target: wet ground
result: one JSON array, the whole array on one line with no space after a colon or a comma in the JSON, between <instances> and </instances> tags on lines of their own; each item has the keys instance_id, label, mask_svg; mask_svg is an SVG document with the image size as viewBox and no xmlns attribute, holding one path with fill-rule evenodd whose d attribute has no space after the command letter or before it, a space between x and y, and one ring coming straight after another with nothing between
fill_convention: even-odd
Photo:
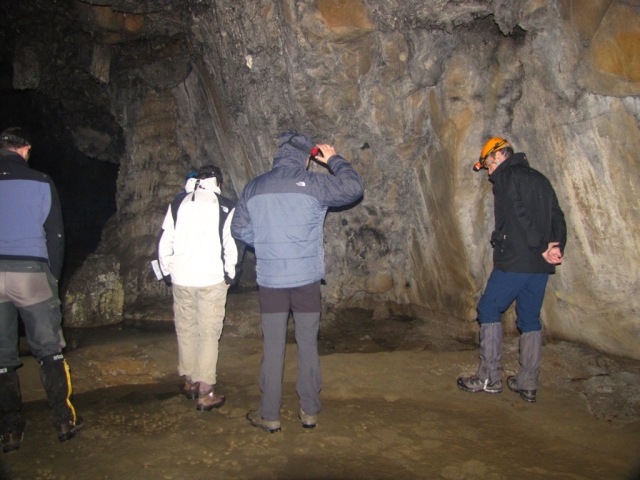
<instances>
[{"instance_id":1,"label":"wet ground","mask_svg":"<svg viewBox=\"0 0 640 480\"><path fill-rule=\"evenodd\" d=\"M315 430L303 429L296 417L298 404L295 389L295 343L288 345L282 413L282 432L270 434L250 426L243 417L259 400L257 380L262 342L257 336L237 337L238 328L229 328L221 341L218 391L227 395L227 404L217 411L202 413L195 411L195 403L178 394L179 378L176 373L177 345L172 330L153 331L106 329L87 331L73 340L76 347L67 354L74 378L75 404L87 425L77 437L60 445L50 424L35 360L27 356L20 372L27 428L21 449L0 457L0 479L31 480L92 479L327 479L559 479L640 479L640 362L607 356L569 343L545 343L539 401L529 405L507 390L497 395L465 393L454 384L459 374L475 370L478 349L471 342L444 334L425 322L404 318L389 319L384 336L361 327L337 329L321 338L324 407ZM517 365L517 337L506 337L504 358L505 374L511 374Z\"/></svg>"}]
</instances>

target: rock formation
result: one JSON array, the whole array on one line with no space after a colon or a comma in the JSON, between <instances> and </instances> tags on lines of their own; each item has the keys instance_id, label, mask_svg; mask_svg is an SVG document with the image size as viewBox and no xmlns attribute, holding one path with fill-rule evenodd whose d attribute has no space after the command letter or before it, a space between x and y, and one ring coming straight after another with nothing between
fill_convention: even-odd
<instances>
[{"instance_id":1,"label":"rock formation","mask_svg":"<svg viewBox=\"0 0 640 480\"><path fill-rule=\"evenodd\" d=\"M567 218L569 237L565 262L550 281L542 318L548 336L581 342L606 351L640 359L640 221L638 209L640 133L640 3L635 0L591 0L587 8L581 0L388 0L257 0L243 3L230 0L107 0L10 2L2 3L2 63L12 65L11 90L38 92L42 112L52 119L59 136L92 160L119 164L115 213L104 228L97 255L87 259L96 276L119 264L112 291L105 290L115 311L108 318L139 319L150 302L170 296L166 287L156 281L147 265L154 255L156 236L169 200L181 189L188 167L213 162L220 165L227 179L222 193L235 198L250 178L269 169L278 132L294 128L331 143L356 166L366 182L366 197L353 209L329 214L326 223L327 283L324 292L328 314L347 307L367 308L380 322L390 315L441 315L473 325L476 304L491 267L492 195L485 175L470 170L484 141L492 135L504 136L553 182ZM78 290L91 287L72 278L65 312L93 326L96 309L77 305Z\"/></svg>"}]
</instances>

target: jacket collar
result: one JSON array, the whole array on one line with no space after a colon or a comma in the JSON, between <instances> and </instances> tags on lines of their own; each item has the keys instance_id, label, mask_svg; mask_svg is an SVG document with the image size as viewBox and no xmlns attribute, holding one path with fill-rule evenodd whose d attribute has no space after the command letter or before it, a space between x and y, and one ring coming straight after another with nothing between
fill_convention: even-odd
<instances>
[{"instance_id":1,"label":"jacket collar","mask_svg":"<svg viewBox=\"0 0 640 480\"><path fill-rule=\"evenodd\" d=\"M3 160L18 164L18 165L27 166L28 168L28 163L22 156L17 153L13 151L4 149L0 149L0 156Z\"/></svg>"},{"instance_id":2,"label":"jacket collar","mask_svg":"<svg viewBox=\"0 0 640 480\"><path fill-rule=\"evenodd\" d=\"M513 166L520 165L529 166L529 163L525 154L523 153L515 153L512 155L498 166L495 170L489 177L490 181L494 182L497 177L503 172L509 168Z\"/></svg>"}]
</instances>

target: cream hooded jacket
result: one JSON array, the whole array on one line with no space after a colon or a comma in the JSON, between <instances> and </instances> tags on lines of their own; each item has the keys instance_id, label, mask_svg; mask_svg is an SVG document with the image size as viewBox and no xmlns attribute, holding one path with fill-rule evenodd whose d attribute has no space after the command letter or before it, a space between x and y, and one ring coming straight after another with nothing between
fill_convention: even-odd
<instances>
[{"instance_id":1,"label":"cream hooded jacket","mask_svg":"<svg viewBox=\"0 0 640 480\"><path fill-rule=\"evenodd\" d=\"M187 194L182 201L178 209L177 219L173 218L172 209L169 207L162 226L163 231L158 246L158 252L160 267L165 275L170 274L173 283L181 286L200 287L209 286L224 282L226 273L230 278L235 278L235 268L238 258L238 252L236 244L230 233L230 227L234 212L231 208L222 229L219 228L220 208L218 197L220 191L215 178L199 180L191 178L187 182L185 188Z\"/></svg>"}]
</instances>

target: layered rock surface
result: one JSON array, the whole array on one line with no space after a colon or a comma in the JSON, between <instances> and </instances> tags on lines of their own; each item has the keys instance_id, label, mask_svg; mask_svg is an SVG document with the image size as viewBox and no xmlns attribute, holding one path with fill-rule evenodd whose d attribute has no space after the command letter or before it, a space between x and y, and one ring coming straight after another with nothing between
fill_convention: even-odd
<instances>
[{"instance_id":1,"label":"layered rock surface","mask_svg":"<svg viewBox=\"0 0 640 480\"><path fill-rule=\"evenodd\" d=\"M485 175L470 171L484 141L492 135L504 136L553 182L567 219L569 236L565 262L549 283L542 319L549 336L582 342L605 351L640 358L638 190L640 183L637 155L640 150L640 61L637 46L640 35L640 3L629 0L593 0L586 9L580 0L464 1L293 0L240 2L225 0L86 1L82 2L34 2L43 14L37 19L21 15L20 4L5 11L12 27L4 33L3 52L12 52L14 89L36 89L46 98L57 99L53 108L76 148L100 160L118 163L117 211L105 229L98 254L112 256L120 266L113 292L105 294L116 312L108 318L141 319L152 302L170 297L170 291L154 279L148 265L154 254L156 236L166 208L190 166L213 162L221 166L226 177L223 193L235 198L252 177L269 169L278 132L294 128L334 145L362 174L367 191L362 202L351 210L329 213L326 223L326 320L330 322L341 308L365 308L381 321L393 314L424 317L436 314L463 321L472 330L476 304L491 268L492 195ZM72 281L65 311L73 323L95 324L96 308L78 307L79 290L90 288L86 281ZM42 20L47 15L56 17L54 24ZM253 286L250 274L244 286Z\"/></svg>"}]
</instances>

